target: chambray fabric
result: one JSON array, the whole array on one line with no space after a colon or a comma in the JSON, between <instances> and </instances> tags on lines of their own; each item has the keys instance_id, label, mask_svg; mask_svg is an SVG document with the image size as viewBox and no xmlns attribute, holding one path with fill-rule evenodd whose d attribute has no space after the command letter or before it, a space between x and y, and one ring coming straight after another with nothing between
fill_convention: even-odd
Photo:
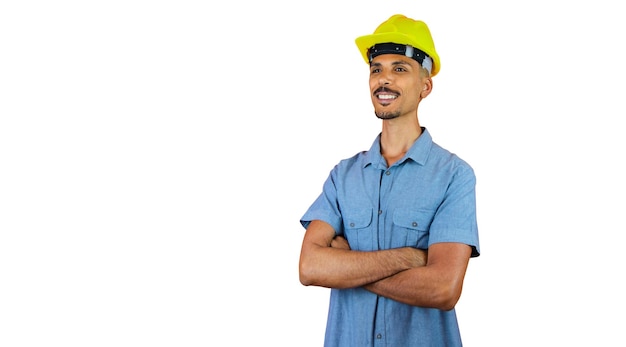
<instances>
[{"instance_id":1,"label":"chambray fabric","mask_svg":"<svg viewBox=\"0 0 626 347\"><path fill-rule=\"evenodd\" d=\"M459 242L472 246L472 258L480 255L476 214L475 190L476 180L474 172L470 165L456 155L437 145L426 128L422 128L423 132L403 158L388 168L380 150L380 133L375 140L370 149L340 161L331 171L323 186L323 191L299 220L305 229L312 220L322 220L330 224L338 234L346 237L352 250L368 251L408 246L426 249L433 244L441 242ZM362 288L347 289L331 289L325 340L325 347L406 346L462 346L455 310L444 311L436 309L411 306L374 294Z\"/></svg>"}]
</instances>

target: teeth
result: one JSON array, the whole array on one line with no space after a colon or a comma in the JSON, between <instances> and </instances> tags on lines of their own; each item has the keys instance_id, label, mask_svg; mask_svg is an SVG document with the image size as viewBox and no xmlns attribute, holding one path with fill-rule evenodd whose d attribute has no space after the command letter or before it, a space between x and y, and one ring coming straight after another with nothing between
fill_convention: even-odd
<instances>
[{"instance_id":1,"label":"teeth","mask_svg":"<svg viewBox=\"0 0 626 347\"><path fill-rule=\"evenodd\" d=\"M384 95L378 95L378 98L381 99L388 100L397 98L397 96L395 95L390 95L386 94Z\"/></svg>"}]
</instances>

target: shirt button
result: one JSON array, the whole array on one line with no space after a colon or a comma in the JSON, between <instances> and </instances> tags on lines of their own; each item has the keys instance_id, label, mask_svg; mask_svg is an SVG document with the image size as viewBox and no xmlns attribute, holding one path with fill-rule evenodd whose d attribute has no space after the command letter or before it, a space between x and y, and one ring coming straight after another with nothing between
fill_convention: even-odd
<instances>
[{"instance_id":1,"label":"shirt button","mask_svg":"<svg viewBox=\"0 0 626 347\"><path fill-rule=\"evenodd\" d=\"M415 227L417 227L418 223L416 222L412 222L412 226Z\"/></svg>"},{"instance_id":2,"label":"shirt button","mask_svg":"<svg viewBox=\"0 0 626 347\"><path fill-rule=\"evenodd\" d=\"M385 174L388 176L391 174L390 171L386 171Z\"/></svg>"},{"instance_id":3,"label":"shirt button","mask_svg":"<svg viewBox=\"0 0 626 347\"><path fill-rule=\"evenodd\" d=\"M379 339L383 338L382 337L382 335L381 334L377 334L376 338Z\"/></svg>"},{"instance_id":4,"label":"shirt button","mask_svg":"<svg viewBox=\"0 0 626 347\"><path fill-rule=\"evenodd\" d=\"M354 223L350 223L350 227L354 227L356 225Z\"/></svg>"},{"instance_id":5,"label":"shirt button","mask_svg":"<svg viewBox=\"0 0 626 347\"><path fill-rule=\"evenodd\" d=\"M384 212L382 210L378 210L378 214L380 215Z\"/></svg>"}]
</instances>

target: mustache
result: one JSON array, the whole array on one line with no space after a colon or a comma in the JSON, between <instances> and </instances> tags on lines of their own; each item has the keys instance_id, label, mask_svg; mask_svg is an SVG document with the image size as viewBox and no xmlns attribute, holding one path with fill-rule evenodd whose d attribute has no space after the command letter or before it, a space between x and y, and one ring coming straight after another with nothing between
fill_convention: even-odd
<instances>
[{"instance_id":1,"label":"mustache","mask_svg":"<svg viewBox=\"0 0 626 347\"><path fill-rule=\"evenodd\" d=\"M398 94L399 95L400 93L396 91L383 86L382 86L375 90L374 94L375 94L383 92Z\"/></svg>"}]
</instances>

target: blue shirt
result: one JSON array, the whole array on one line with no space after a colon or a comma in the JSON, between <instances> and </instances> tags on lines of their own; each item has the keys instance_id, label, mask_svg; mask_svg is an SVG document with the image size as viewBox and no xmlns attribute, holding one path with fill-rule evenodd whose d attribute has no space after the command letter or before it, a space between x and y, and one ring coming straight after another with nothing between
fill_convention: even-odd
<instances>
[{"instance_id":1,"label":"blue shirt","mask_svg":"<svg viewBox=\"0 0 626 347\"><path fill-rule=\"evenodd\" d=\"M434 143L426 128L422 128L423 132L403 158L389 167L380 152L380 133L368 151L361 152L348 159L341 160L331 171L323 186L323 191L304 214L299 222L306 228L312 220L321 220L330 224L338 235L346 237L352 250L369 251L410 246L423 249L440 242L457 242L472 246L472 258L479 255L475 194L476 181L474 171L465 161ZM447 311L408 305L377 295L359 287L348 289L331 289L331 293L325 339L325 347L400 346L462 346L455 309Z\"/></svg>"}]
</instances>

